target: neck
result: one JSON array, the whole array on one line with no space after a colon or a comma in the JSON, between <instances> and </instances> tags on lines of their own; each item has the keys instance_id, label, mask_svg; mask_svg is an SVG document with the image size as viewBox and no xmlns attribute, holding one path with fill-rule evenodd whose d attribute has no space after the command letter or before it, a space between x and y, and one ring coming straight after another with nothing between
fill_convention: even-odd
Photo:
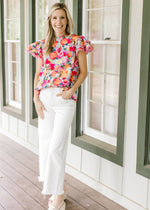
<instances>
[{"instance_id":1,"label":"neck","mask_svg":"<svg viewBox=\"0 0 150 210\"><path fill-rule=\"evenodd\" d=\"M61 36L65 36L66 34L67 33L62 33L56 34L55 32L55 37L59 38Z\"/></svg>"}]
</instances>

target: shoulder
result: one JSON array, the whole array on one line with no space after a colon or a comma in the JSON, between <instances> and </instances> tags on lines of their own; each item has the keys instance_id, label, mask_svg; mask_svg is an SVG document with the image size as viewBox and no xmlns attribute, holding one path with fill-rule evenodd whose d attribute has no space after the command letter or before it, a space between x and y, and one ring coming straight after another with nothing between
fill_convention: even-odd
<instances>
[{"instance_id":1,"label":"shoulder","mask_svg":"<svg viewBox=\"0 0 150 210\"><path fill-rule=\"evenodd\" d=\"M43 46L45 43L45 39L41 39L43 40L38 40L32 44L35 44L35 46Z\"/></svg>"},{"instance_id":2,"label":"shoulder","mask_svg":"<svg viewBox=\"0 0 150 210\"><path fill-rule=\"evenodd\" d=\"M80 41L86 40L85 36L81 35L73 34L71 34L72 39L77 43L78 42L82 42Z\"/></svg>"}]
</instances>

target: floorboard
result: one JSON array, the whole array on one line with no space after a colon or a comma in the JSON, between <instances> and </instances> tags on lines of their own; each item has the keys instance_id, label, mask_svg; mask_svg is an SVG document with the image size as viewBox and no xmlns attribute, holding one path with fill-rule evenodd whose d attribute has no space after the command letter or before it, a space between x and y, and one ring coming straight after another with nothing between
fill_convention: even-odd
<instances>
[{"instance_id":1,"label":"floorboard","mask_svg":"<svg viewBox=\"0 0 150 210\"><path fill-rule=\"evenodd\" d=\"M43 210L48 208L47 204L48 200L48 196L44 196L41 194L42 188L42 183L39 183L38 178L38 156L22 146L18 144L9 138L1 134L0 135L0 210L20 210L24 209L29 210ZM83 183L66 173L65 176L65 181L67 192L66 206L66 210L126 210L124 208L113 201L109 199L105 196L99 193Z\"/></svg>"}]
</instances>

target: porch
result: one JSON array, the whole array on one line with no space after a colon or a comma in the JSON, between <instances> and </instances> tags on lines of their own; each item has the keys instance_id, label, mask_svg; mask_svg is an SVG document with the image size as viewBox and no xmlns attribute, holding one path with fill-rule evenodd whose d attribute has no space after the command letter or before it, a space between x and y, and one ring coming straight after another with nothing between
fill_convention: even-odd
<instances>
[{"instance_id":1,"label":"porch","mask_svg":"<svg viewBox=\"0 0 150 210\"><path fill-rule=\"evenodd\" d=\"M37 178L38 174L38 156L24 147L20 145L4 135L0 134L0 210L20 210L24 209L33 210L40 210L47 209L48 196L44 197L41 193L42 187L42 183L39 183ZM65 174L65 182L67 190L66 210L114 210L124 210L124 208L81 182L68 174Z\"/></svg>"}]
</instances>

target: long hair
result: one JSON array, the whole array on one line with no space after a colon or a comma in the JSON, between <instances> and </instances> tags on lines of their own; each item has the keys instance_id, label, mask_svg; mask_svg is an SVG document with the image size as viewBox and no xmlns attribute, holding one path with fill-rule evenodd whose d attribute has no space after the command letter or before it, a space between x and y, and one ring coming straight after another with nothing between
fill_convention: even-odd
<instances>
[{"instance_id":1,"label":"long hair","mask_svg":"<svg viewBox=\"0 0 150 210\"><path fill-rule=\"evenodd\" d=\"M52 14L55 10L61 9L65 11L66 16L67 20L67 23L65 31L67 35L71 34L73 30L73 21L70 14L68 9L65 3L55 3L51 8L49 12L48 17L46 21L45 30L45 38L46 36L45 40L44 49L44 54L47 55L52 51L52 46L54 42L55 38L55 34L51 24L51 20Z\"/></svg>"}]
</instances>

